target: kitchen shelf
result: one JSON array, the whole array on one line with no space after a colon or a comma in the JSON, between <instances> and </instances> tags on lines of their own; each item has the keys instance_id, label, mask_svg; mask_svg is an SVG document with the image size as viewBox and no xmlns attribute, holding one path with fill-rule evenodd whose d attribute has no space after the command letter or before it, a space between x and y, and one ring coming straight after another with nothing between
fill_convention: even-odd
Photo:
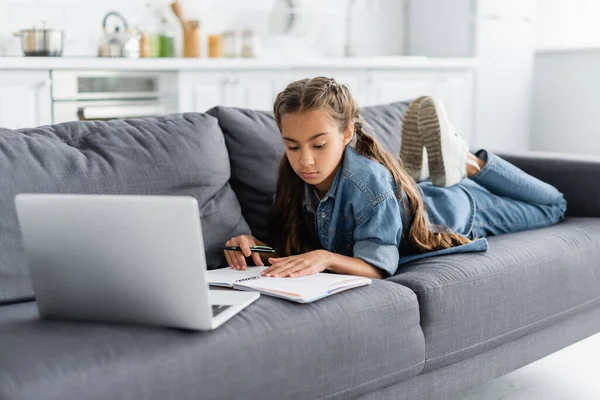
<instances>
[{"instance_id":1,"label":"kitchen shelf","mask_svg":"<svg viewBox=\"0 0 600 400\"><path fill-rule=\"evenodd\" d=\"M447 69L460 68L476 68L478 63L476 58L433 58L413 56L401 56L358 58L310 58L294 59L272 58L229 59L225 58L218 59L198 58L143 58L137 59L115 58L81 57L0 57L0 70L50 70L54 69L71 70L89 69L100 70L171 70L175 71L192 70L260 70L297 69L317 68L368 69L414 69L443 68Z\"/></svg>"}]
</instances>

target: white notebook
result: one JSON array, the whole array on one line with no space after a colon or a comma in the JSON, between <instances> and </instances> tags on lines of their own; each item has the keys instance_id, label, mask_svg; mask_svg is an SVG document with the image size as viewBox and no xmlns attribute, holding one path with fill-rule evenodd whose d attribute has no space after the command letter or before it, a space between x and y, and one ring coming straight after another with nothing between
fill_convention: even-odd
<instances>
[{"instance_id":1,"label":"white notebook","mask_svg":"<svg viewBox=\"0 0 600 400\"><path fill-rule=\"evenodd\" d=\"M287 278L264 277L259 274L268 267L249 267L244 271L236 270L230 267L207 271L209 285L216 286L231 287L235 289L256 291L269 295L301 303L308 303L345 290L370 284L372 280L364 277L349 275L322 273L294 278Z\"/></svg>"}]
</instances>

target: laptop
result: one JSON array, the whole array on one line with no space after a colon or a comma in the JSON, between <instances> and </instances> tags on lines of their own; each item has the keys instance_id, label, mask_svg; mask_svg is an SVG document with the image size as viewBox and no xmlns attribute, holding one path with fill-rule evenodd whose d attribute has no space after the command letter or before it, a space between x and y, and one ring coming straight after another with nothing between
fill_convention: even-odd
<instances>
[{"instance_id":1,"label":"laptop","mask_svg":"<svg viewBox=\"0 0 600 400\"><path fill-rule=\"evenodd\" d=\"M18 194L15 199L17 214L39 313L42 318L142 324L197 330L210 330L218 327L257 299L260 293L217 290L209 290L206 273L207 269L197 200L191 197L112 195L28 194Z\"/></svg>"}]
</instances>

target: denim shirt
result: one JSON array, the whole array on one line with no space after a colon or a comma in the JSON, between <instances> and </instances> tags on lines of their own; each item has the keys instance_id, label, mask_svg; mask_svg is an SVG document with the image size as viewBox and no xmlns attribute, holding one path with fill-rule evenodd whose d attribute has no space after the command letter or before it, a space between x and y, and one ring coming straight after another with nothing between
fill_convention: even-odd
<instances>
[{"instance_id":1,"label":"denim shirt","mask_svg":"<svg viewBox=\"0 0 600 400\"><path fill-rule=\"evenodd\" d=\"M417 254L408 244L402 241L403 229L409 229L411 221L406 219L401 200L396 197L397 185L388 169L379 163L357 153L354 148L346 146L342 162L326 195L319 200L313 185L305 184L303 204L309 223L314 222L314 229L323 249L339 254L358 258L384 271L390 276L396 273L399 266L413 260L439 255L487 250L487 240L479 239L467 244L446 249ZM438 188L426 182L419 185L423 193L424 203L429 214L427 218L430 223L446 226L454 232L470 237L474 218L475 208L470 194L459 185L448 188Z\"/></svg>"}]
</instances>

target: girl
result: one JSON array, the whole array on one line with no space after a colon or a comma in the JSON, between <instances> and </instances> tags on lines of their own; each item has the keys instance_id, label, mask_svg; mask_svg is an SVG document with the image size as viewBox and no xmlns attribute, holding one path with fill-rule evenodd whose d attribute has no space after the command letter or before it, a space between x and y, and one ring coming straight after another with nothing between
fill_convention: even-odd
<instances>
[{"instance_id":1,"label":"girl","mask_svg":"<svg viewBox=\"0 0 600 400\"><path fill-rule=\"evenodd\" d=\"M250 251L251 246L266 245L249 234L233 238L225 244L241 246L242 252L226 250L225 256L231 268L246 269L245 257L251 256L256 265L272 264L262 273L267 276L294 277L328 271L383 279L394 274L400 265L416 259L446 254L487 250L486 236L542 227L561 221L566 209L566 200L555 188L527 174L490 152L482 150L470 155L466 142L457 135L447 117L443 106L436 98L422 97L411 103L403 119L402 131L401 162L397 162L366 130L357 105L347 87L329 78L318 77L294 82L276 97L274 112L285 145L285 153L280 164L275 201L269 217L270 239L278 250L276 258ZM414 181L430 178L418 184Z\"/></svg>"}]
</instances>

